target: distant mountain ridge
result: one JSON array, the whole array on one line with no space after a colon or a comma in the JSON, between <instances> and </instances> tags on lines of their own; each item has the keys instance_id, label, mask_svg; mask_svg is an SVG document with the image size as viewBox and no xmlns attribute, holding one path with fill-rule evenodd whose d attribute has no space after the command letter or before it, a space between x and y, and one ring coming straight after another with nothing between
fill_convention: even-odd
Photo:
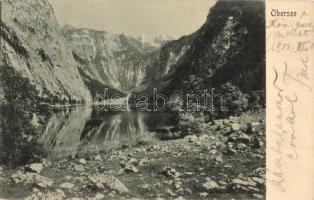
<instances>
[{"instance_id":1,"label":"distant mountain ridge","mask_svg":"<svg viewBox=\"0 0 314 200\"><path fill-rule=\"evenodd\" d=\"M218 1L210 10L205 24L194 33L174 40L170 37L161 36L154 38L143 36L136 38L123 34L111 34L107 32L83 28L77 28L67 25L60 28L55 18L53 10L47 0L4 0L3 6L4 12L1 24L1 59L4 64L11 67L30 80L39 91L40 95L48 98L52 96L62 99L71 99L89 101L98 93L102 93L105 88L109 88L111 93L127 94L131 92L151 94L153 88L158 88L162 93L171 94L176 91L187 92L219 86L227 82L231 82L246 92L257 90L264 90L265 72L265 55L264 2L258 1Z\"/></svg>"},{"instance_id":2,"label":"distant mountain ridge","mask_svg":"<svg viewBox=\"0 0 314 200\"><path fill-rule=\"evenodd\" d=\"M92 30L90 29L76 28L67 25L62 28L62 32L72 50L75 60L78 62L80 70L85 73L83 76L93 80L96 80L101 83L126 93L139 85L145 76L147 66L150 62L150 55L158 51L158 45L152 45L123 34L110 34L104 31Z\"/></svg>"}]
</instances>

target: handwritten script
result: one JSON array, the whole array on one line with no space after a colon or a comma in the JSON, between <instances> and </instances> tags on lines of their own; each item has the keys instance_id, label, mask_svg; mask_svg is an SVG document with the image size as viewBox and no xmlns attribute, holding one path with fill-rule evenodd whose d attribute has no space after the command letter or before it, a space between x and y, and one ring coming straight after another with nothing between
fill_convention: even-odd
<instances>
[{"instance_id":1,"label":"handwritten script","mask_svg":"<svg viewBox=\"0 0 314 200\"><path fill-rule=\"evenodd\" d=\"M298 12L298 16L292 20L285 17L268 17L266 24L267 32L266 39L267 45L266 52L268 57L275 61L268 64L268 68L271 72L272 77L271 92L271 99L269 103L272 107L272 116L270 123L271 128L268 133L271 139L266 142L271 154L267 168L267 181L271 183L279 192L286 192L285 184L286 178L286 172L284 166L288 163L299 159L300 156L297 141L299 136L296 127L296 122L299 116L296 110L298 105L302 104L302 100L299 95L306 93L310 95L313 89L312 78L309 72L310 68L310 58L309 54L314 48L314 23L311 21L310 14L305 11Z\"/></svg>"}]
</instances>

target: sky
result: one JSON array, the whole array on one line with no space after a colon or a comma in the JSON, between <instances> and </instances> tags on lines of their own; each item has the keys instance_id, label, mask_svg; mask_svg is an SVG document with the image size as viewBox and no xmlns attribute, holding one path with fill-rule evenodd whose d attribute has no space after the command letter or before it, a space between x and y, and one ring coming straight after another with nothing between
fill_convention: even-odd
<instances>
[{"instance_id":1,"label":"sky","mask_svg":"<svg viewBox=\"0 0 314 200\"><path fill-rule=\"evenodd\" d=\"M205 21L209 11L210 7L214 5L215 0L49 0L54 9L54 11L60 26L67 24L80 28L88 28L106 31L110 33L124 33L130 35L137 36L142 34L156 36L160 34L165 35L169 35L177 38L178 37L192 33L198 29Z\"/></svg>"}]
</instances>

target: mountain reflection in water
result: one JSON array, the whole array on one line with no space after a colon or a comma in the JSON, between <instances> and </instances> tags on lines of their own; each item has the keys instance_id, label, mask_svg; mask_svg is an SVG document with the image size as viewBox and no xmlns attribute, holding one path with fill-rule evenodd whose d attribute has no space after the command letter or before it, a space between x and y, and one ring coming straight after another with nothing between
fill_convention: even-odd
<instances>
[{"instance_id":1,"label":"mountain reflection in water","mask_svg":"<svg viewBox=\"0 0 314 200\"><path fill-rule=\"evenodd\" d=\"M163 112L139 112L135 111L125 112L110 112L106 111L98 112L91 108L82 107L73 109L60 111L56 113L49 119L44 132L38 142L42 144L48 153L48 157L53 158L58 158L71 155L82 154L90 152L104 151L120 147L124 144L132 145L142 141L155 140L158 133L153 130L159 130L166 129L174 125L175 117L175 113Z\"/></svg>"}]
</instances>

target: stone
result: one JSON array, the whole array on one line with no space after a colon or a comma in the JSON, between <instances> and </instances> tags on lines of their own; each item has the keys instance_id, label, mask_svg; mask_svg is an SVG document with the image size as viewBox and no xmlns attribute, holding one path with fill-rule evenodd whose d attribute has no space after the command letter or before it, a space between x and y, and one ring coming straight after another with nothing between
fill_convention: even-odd
<instances>
[{"instance_id":1,"label":"stone","mask_svg":"<svg viewBox=\"0 0 314 200\"><path fill-rule=\"evenodd\" d=\"M199 140L204 141L208 140L209 138L209 136L204 134L205 135L201 135L199 138Z\"/></svg>"},{"instance_id":2,"label":"stone","mask_svg":"<svg viewBox=\"0 0 314 200\"><path fill-rule=\"evenodd\" d=\"M253 196L259 199L264 199L263 195L257 194L253 194Z\"/></svg>"},{"instance_id":3,"label":"stone","mask_svg":"<svg viewBox=\"0 0 314 200\"><path fill-rule=\"evenodd\" d=\"M201 192L203 193L199 193L199 196L202 198L204 198L208 196L208 193L206 192Z\"/></svg>"},{"instance_id":4,"label":"stone","mask_svg":"<svg viewBox=\"0 0 314 200\"><path fill-rule=\"evenodd\" d=\"M195 174L192 172L184 172L184 175L189 176L193 176Z\"/></svg>"},{"instance_id":5,"label":"stone","mask_svg":"<svg viewBox=\"0 0 314 200\"><path fill-rule=\"evenodd\" d=\"M223 120L214 120L213 123L213 125L222 125L223 124Z\"/></svg>"},{"instance_id":6,"label":"stone","mask_svg":"<svg viewBox=\"0 0 314 200\"><path fill-rule=\"evenodd\" d=\"M221 164L222 162L223 164L223 160L221 155L219 155L215 157L215 161Z\"/></svg>"},{"instance_id":7,"label":"stone","mask_svg":"<svg viewBox=\"0 0 314 200\"><path fill-rule=\"evenodd\" d=\"M160 151L161 149L160 145L156 145L158 144L150 146L147 150L151 152L156 151Z\"/></svg>"},{"instance_id":8,"label":"stone","mask_svg":"<svg viewBox=\"0 0 314 200\"><path fill-rule=\"evenodd\" d=\"M43 200L41 199L48 200L62 200L66 197L63 191L59 189L54 190L56 191L48 191L44 193L43 193L38 190L38 191L33 190L33 194L32 194L24 199L26 200Z\"/></svg>"},{"instance_id":9,"label":"stone","mask_svg":"<svg viewBox=\"0 0 314 200\"><path fill-rule=\"evenodd\" d=\"M231 133L228 137L228 141L236 141L239 137L239 133L238 132L235 132Z\"/></svg>"},{"instance_id":10,"label":"stone","mask_svg":"<svg viewBox=\"0 0 314 200\"><path fill-rule=\"evenodd\" d=\"M180 197L175 198L175 200L184 200L186 199L182 196L178 196Z\"/></svg>"},{"instance_id":11,"label":"stone","mask_svg":"<svg viewBox=\"0 0 314 200\"><path fill-rule=\"evenodd\" d=\"M105 189L104 185L101 183L96 183L96 185L95 186L100 189Z\"/></svg>"},{"instance_id":12,"label":"stone","mask_svg":"<svg viewBox=\"0 0 314 200\"><path fill-rule=\"evenodd\" d=\"M243 133L241 133L239 138L236 139L239 141L245 143L250 143L251 139L250 136L249 136L246 134L242 132Z\"/></svg>"},{"instance_id":13,"label":"stone","mask_svg":"<svg viewBox=\"0 0 314 200\"><path fill-rule=\"evenodd\" d=\"M74 184L72 183L67 182L60 184L60 188L69 190L73 188L74 186Z\"/></svg>"},{"instance_id":14,"label":"stone","mask_svg":"<svg viewBox=\"0 0 314 200\"><path fill-rule=\"evenodd\" d=\"M95 196L95 199L104 199L105 196L103 194L99 193L98 192Z\"/></svg>"},{"instance_id":15,"label":"stone","mask_svg":"<svg viewBox=\"0 0 314 200\"><path fill-rule=\"evenodd\" d=\"M124 167L124 171L127 172L132 172L136 173L140 171L134 166L132 165L128 165Z\"/></svg>"},{"instance_id":16,"label":"stone","mask_svg":"<svg viewBox=\"0 0 314 200\"><path fill-rule=\"evenodd\" d=\"M177 182L176 181L174 185L175 189L179 190L178 189L182 188L182 182L178 181Z\"/></svg>"},{"instance_id":17,"label":"stone","mask_svg":"<svg viewBox=\"0 0 314 200\"><path fill-rule=\"evenodd\" d=\"M30 164L27 168L28 171L36 173L40 173L43 169L43 164L39 163L32 163L34 164Z\"/></svg>"},{"instance_id":18,"label":"stone","mask_svg":"<svg viewBox=\"0 0 314 200\"><path fill-rule=\"evenodd\" d=\"M188 137L187 135L185 139L189 141L190 142L194 143L198 141L198 137L195 135L189 135Z\"/></svg>"},{"instance_id":19,"label":"stone","mask_svg":"<svg viewBox=\"0 0 314 200\"><path fill-rule=\"evenodd\" d=\"M78 162L83 165L86 165L87 163L85 159L79 159L79 161Z\"/></svg>"},{"instance_id":20,"label":"stone","mask_svg":"<svg viewBox=\"0 0 314 200\"><path fill-rule=\"evenodd\" d=\"M258 132L258 126L261 124L258 122L252 122L248 124L247 132L248 134L252 134Z\"/></svg>"},{"instance_id":21,"label":"stone","mask_svg":"<svg viewBox=\"0 0 314 200\"><path fill-rule=\"evenodd\" d=\"M232 129L229 127L224 128L221 132L223 135L227 135L231 133L232 133Z\"/></svg>"},{"instance_id":22,"label":"stone","mask_svg":"<svg viewBox=\"0 0 314 200\"><path fill-rule=\"evenodd\" d=\"M149 160L145 157L143 158L138 162L138 166L143 166L149 162Z\"/></svg>"},{"instance_id":23,"label":"stone","mask_svg":"<svg viewBox=\"0 0 314 200\"><path fill-rule=\"evenodd\" d=\"M231 148L227 148L224 152L225 155L233 155L237 153L237 151L235 149Z\"/></svg>"},{"instance_id":24,"label":"stone","mask_svg":"<svg viewBox=\"0 0 314 200\"><path fill-rule=\"evenodd\" d=\"M266 169L262 167L255 169L253 172L254 175L261 177L265 177L266 171Z\"/></svg>"},{"instance_id":25,"label":"stone","mask_svg":"<svg viewBox=\"0 0 314 200\"><path fill-rule=\"evenodd\" d=\"M206 180L202 185L205 189L209 190L213 190L219 188L219 186L216 182L211 179L207 177Z\"/></svg>"},{"instance_id":26,"label":"stone","mask_svg":"<svg viewBox=\"0 0 314 200\"><path fill-rule=\"evenodd\" d=\"M227 119L224 119L223 122L223 124L227 125L231 122Z\"/></svg>"},{"instance_id":27,"label":"stone","mask_svg":"<svg viewBox=\"0 0 314 200\"><path fill-rule=\"evenodd\" d=\"M218 181L219 185L220 185L224 186L228 184L224 181L222 180L220 180Z\"/></svg>"},{"instance_id":28,"label":"stone","mask_svg":"<svg viewBox=\"0 0 314 200\"><path fill-rule=\"evenodd\" d=\"M254 137L253 142L253 147L256 148L260 148L264 146L264 142L259 138L258 137Z\"/></svg>"},{"instance_id":29,"label":"stone","mask_svg":"<svg viewBox=\"0 0 314 200\"><path fill-rule=\"evenodd\" d=\"M128 163L135 165L138 164L139 160L138 162L138 159L132 157L132 159L131 157L128 161Z\"/></svg>"},{"instance_id":30,"label":"stone","mask_svg":"<svg viewBox=\"0 0 314 200\"><path fill-rule=\"evenodd\" d=\"M158 198L155 198L155 200L164 200L164 199L160 197L156 197Z\"/></svg>"},{"instance_id":31,"label":"stone","mask_svg":"<svg viewBox=\"0 0 314 200\"><path fill-rule=\"evenodd\" d=\"M262 123L258 122L252 122L248 125L251 127L255 127L260 125Z\"/></svg>"},{"instance_id":32,"label":"stone","mask_svg":"<svg viewBox=\"0 0 314 200\"><path fill-rule=\"evenodd\" d=\"M265 180L263 178L255 177L250 178L255 182L260 184L264 184L265 182Z\"/></svg>"},{"instance_id":33,"label":"stone","mask_svg":"<svg viewBox=\"0 0 314 200\"><path fill-rule=\"evenodd\" d=\"M1 184L5 185L10 183L10 180L4 177L0 177L0 185L3 185Z\"/></svg>"},{"instance_id":34,"label":"stone","mask_svg":"<svg viewBox=\"0 0 314 200\"><path fill-rule=\"evenodd\" d=\"M234 179L232 180L232 184L237 185L250 186L254 186L255 188L256 184L254 181L253 181L249 179L248 180L244 180L239 178Z\"/></svg>"},{"instance_id":35,"label":"stone","mask_svg":"<svg viewBox=\"0 0 314 200\"><path fill-rule=\"evenodd\" d=\"M102 184L106 187L110 188L110 189L118 191L122 193L128 192L129 191L127 187L118 179L115 177L110 175L100 174L95 174L97 175L92 175L88 176L88 177L90 181L91 182L96 185L97 184L101 183Z\"/></svg>"},{"instance_id":36,"label":"stone","mask_svg":"<svg viewBox=\"0 0 314 200\"><path fill-rule=\"evenodd\" d=\"M95 158L96 161L101 161L102 160L100 155L96 155Z\"/></svg>"},{"instance_id":37,"label":"stone","mask_svg":"<svg viewBox=\"0 0 314 200\"><path fill-rule=\"evenodd\" d=\"M151 186L149 184L145 183L144 184L140 186L140 191L145 191L143 192L147 191L146 192L151 190Z\"/></svg>"},{"instance_id":38,"label":"stone","mask_svg":"<svg viewBox=\"0 0 314 200\"><path fill-rule=\"evenodd\" d=\"M233 123L231 126L232 131L239 131L241 127L239 123Z\"/></svg>"},{"instance_id":39,"label":"stone","mask_svg":"<svg viewBox=\"0 0 314 200\"><path fill-rule=\"evenodd\" d=\"M41 188L47 188L52 186L53 185L53 181L45 177L41 176L36 178L35 177L34 184L35 185L36 185Z\"/></svg>"}]
</instances>

